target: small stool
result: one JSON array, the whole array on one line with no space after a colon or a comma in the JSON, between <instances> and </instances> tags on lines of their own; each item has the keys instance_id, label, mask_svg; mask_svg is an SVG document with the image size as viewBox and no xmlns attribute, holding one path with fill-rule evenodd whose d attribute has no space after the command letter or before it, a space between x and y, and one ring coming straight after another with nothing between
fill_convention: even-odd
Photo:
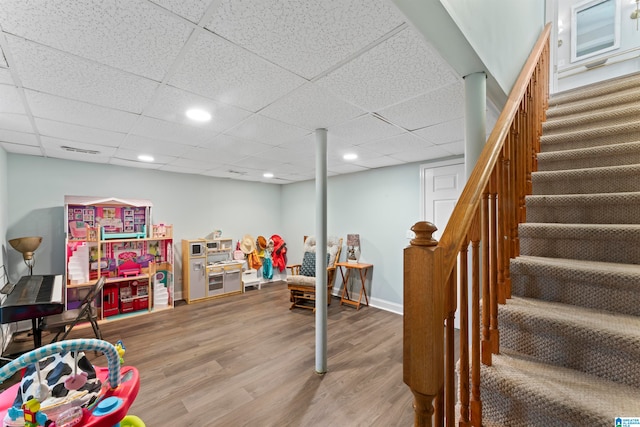
<instances>
[{"instance_id":1,"label":"small stool","mask_svg":"<svg viewBox=\"0 0 640 427\"><path fill-rule=\"evenodd\" d=\"M245 291L247 287L253 286L257 286L258 289L261 289L261 282L259 278L257 276L257 270L253 269L250 269L243 272L242 280L244 289Z\"/></svg>"}]
</instances>

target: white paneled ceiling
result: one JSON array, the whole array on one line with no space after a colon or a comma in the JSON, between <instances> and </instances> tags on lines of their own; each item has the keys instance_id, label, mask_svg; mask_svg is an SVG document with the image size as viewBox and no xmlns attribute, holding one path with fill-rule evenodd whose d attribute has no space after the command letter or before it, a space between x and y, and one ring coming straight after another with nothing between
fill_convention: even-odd
<instances>
[{"instance_id":1,"label":"white paneled ceiling","mask_svg":"<svg viewBox=\"0 0 640 427\"><path fill-rule=\"evenodd\" d=\"M1 0L0 11L0 143L7 152L252 181L286 183L314 178L315 128L328 128L329 174L333 175L463 154L463 82L388 0L83 0ZM211 121L196 123L184 115L189 108L199 108L211 113ZM154 156L153 164L137 160L140 153ZM341 157L350 152L359 157L347 162ZM274 173L274 179L263 178L264 172Z\"/></svg>"}]
</instances>

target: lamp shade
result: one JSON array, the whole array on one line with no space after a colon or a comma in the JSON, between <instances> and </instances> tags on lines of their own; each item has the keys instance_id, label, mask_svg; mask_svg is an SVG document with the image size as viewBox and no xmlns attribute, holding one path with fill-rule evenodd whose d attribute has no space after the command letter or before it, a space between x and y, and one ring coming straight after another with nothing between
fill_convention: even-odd
<instances>
[{"instance_id":1,"label":"lamp shade","mask_svg":"<svg viewBox=\"0 0 640 427\"><path fill-rule=\"evenodd\" d=\"M354 247L360 247L360 239L359 234L348 234L347 237L347 246Z\"/></svg>"},{"instance_id":2,"label":"lamp shade","mask_svg":"<svg viewBox=\"0 0 640 427\"><path fill-rule=\"evenodd\" d=\"M9 240L9 244L17 251L23 254L23 260L31 260L33 257L33 252L38 248L42 241L42 237L36 236L32 237L22 237Z\"/></svg>"}]
</instances>

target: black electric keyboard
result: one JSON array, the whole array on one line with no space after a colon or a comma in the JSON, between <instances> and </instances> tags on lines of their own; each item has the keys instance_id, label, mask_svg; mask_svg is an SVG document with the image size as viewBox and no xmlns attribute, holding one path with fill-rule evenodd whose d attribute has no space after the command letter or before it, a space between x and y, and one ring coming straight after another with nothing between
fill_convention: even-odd
<instances>
[{"instance_id":1,"label":"black electric keyboard","mask_svg":"<svg viewBox=\"0 0 640 427\"><path fill-rule=\"evenodd\" d=\"M63 299L63 287L61 275L35 275L31 276L23 276L15 285L14 289L7 296L4 302L0 306L0 323L4 324L19 321L39 318L62 312L64 308Z\"/></svg>"}]
</instances>

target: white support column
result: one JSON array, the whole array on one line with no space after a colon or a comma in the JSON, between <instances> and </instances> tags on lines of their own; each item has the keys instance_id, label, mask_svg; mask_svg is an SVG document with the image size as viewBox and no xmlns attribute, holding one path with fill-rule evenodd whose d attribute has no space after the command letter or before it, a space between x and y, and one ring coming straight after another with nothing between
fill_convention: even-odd
<instances>
[{"instance_id":1,"label":"white support column","mask_svg":"<svg viewBox=\"0 0 640 427\"><path fill-rule=\"evenodd\" d=\"M316 129L316 213L316 287L315 314L316 336L316 372L321 375L327 372L327 320L328 316L327 299L327 267L326 263L327 253L327 140L327 129Z\"/></svg>"},{"instance_id":2,"label":"white support column","mask_svg":"<svg viewBox=\"0 0 640 427\"><path fill-rule=\"evenodd\" d=\"M465 88L465 159L465 177L468 180L486 143L486 74L483 72L478 72L464 76ZM456 328L460 328L460 303L458 300L458 308L456 312L454 324ZM469 247L468 271L472 271L472 263L471 250ZM472 317L472 308L469 303L467 317L470 321ZM468 295L471 295L472 287L471 279L468 283ZM469 333L469 346L471 343L471 336Z\"/></svg>"},{"instance_id":3,"label":"white support column","mask_svg":"<svg viewBox=\"0 0 640 427\"><path fill-rule=\"evenodd\" d=\"M469 178L472 171L486 142L486 76L484 72L478 72L464 76L465 90L465 170L466 178Z\"/></svg>"}]
</instances>

